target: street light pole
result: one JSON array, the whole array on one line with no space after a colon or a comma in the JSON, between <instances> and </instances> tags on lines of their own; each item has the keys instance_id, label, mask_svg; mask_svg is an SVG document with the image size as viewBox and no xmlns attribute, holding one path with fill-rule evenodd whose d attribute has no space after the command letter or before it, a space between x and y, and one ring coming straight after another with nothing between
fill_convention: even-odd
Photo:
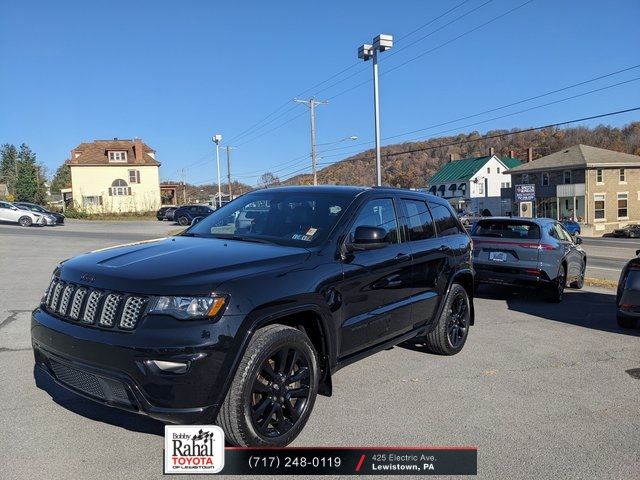
<instances>
[{"instance_id":1,"label":"street light pole","mask_svg":"<svg viewBox=\"0 0 640 480\"><path fill-rule=\"evenodd\" d=\"M329 102L328 101L318 100L311 98L308 100L294 99L294 102L306 104L309 108L310 114L311 145L312 175L313 173L313 184L317 186L317 163L316 140L315 117L315 108L317 105L326 104Z\"/></svg>"},{"instance_id":2,"label":"street light pole","mask_svg":"<svg viewBox=\"0 0 640 480\"><path fill-rule=\"evenodd\" d=\"M226 148L227 170L228 182L229 200L232 200L232 196L231 177L231 164L230 151L232 147L227 145Z\"/></svg>"},{"instance_id":3,"label":"street light pole","mask_svg":"<svg viewBox=\"0 0 640 480\"><path fill-rule=\"evenodd\" d=\"M211 138L216 145L216 152L217 170L218 192L218 207L220 207L222 201L221 178L220 166L219 149L219 144L222 139L222 135L216 134Z\"/></svg>"},{"instance_id":4,"label":"street light pole","mask_svg":"<svg viewBox=\"0 0 640 480\"><path fill-rule=\"evenodd\" d=\"M382 52L393 47L393 37L390 35L380 34L374 38L373 45L363 44L358 50L358 57L366 61L372 59L373 70L374 102L375 145L376 149L376 185L381 187L382 181L381 156L380 133L379 104L378 60L378 52Z\"/></svg>"}]
</instances>

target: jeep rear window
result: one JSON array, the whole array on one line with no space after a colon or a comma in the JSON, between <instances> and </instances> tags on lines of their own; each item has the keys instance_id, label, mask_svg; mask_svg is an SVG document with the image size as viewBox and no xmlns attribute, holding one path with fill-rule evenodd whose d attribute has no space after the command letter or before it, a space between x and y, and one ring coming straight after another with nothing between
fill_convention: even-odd
<instances>
[{"instance_id":1,"label":"jeep rear window","mask_svg":"<svg viewBox=\"0 0 640 480\"><path fill-rule=\"evenodd\" d=\"M220 238L271 243L288 246L310 247L321 244L327 237L354 197L339 193L328 193L291 191L265 190L244 195L223 206L184 233L191 236Z\"/></svg>"},{"instance_id":2,"label":"jeep rear window","mask_svg":"<svg viewBox=\"0 0 640 480\"><path fill-rule=\"evenodd\" d=\"M471 232L471 236L501 238L524 239L540 239L540 229L538 225L532 222L512 220L503 220L490 219L486 220L479 220Z\"/></svg>"}]
</instances>

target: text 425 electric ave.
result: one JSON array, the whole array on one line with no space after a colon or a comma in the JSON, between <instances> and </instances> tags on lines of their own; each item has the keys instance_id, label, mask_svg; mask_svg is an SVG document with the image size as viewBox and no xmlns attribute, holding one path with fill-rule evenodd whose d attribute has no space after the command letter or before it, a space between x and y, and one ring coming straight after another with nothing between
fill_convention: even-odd
<instances>
[{"instance_id":1,"label":"text 425 electric ave.","mask_svg":"<svg viewBox=\"0 0 640 480\"><path fill-rule=\"evenodd\" d=\"M39 307L33 312L31 331L36 364L67 388L96 401L174 423L215 422L223 428L230 443L238 445L287 445L299 434L310 416L317 394L331 396L333 375L343 366L417 336L434 354L453 355L463 348L474 318L471 240L446 201L421 193L392 189L344 187L288 187L253 192L237 199L196 223L179 236L105 249L71 258L58 267Z\"/></svg>"}]
</instances>

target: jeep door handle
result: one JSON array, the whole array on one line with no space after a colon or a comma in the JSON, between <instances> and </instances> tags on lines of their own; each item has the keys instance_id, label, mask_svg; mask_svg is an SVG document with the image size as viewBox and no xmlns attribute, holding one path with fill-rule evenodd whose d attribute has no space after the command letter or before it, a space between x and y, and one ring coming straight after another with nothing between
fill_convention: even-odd
<instances>
[{"instance_id":1,"label":"jeep door handle","mask_svg":"<svg viewBox=\"0 0 640 480\"><path fill-rule=\"evenodd\" d=\"M447 245L441 245L438 249L438 251L444 252L452 250L451 249L451 247Z\"/></svg>"},{"instance_id":2,"label":"jeep door handle","mask_svg":"<svg viewBox=\"0 0 640 480\"><path fill-rule=\"evenodd\" d=\"M399 263L402 262L410 260L410 256L408 254L404 253L398 253L394 258L395 261Z\"/></svg>"}]
</instances>

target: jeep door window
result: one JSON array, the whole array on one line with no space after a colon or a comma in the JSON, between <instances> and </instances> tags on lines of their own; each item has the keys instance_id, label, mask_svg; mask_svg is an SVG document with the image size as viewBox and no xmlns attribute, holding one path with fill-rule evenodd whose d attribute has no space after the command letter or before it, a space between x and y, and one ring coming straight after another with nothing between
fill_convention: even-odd
<instances>
[{"instance_id":1,"label":"jeep door window","mask_svg":"<svg viewBox=\"0 0 640 480\"><path fill-rule=\"evenodd\" d=\"M315 192L275 191L263 191L247 194L214 211L199 223L188 230L186 235L271 243L288 246L310 247L321 244L327 237L352 200L354 196L334 193L329 194Z\"/></svg>"},{"instance_id":2,"label":"jeep door window","mask_svg":"<svg viewBox=\"0 0 640 480\"><path fill-rule=\"evenodd\" d=\"M398 229L398 224L393 200L389 198L370 199L361 209L349 233L349 240L353 241L356 228L361 226L365 226L382 228L386 231L385 242L392 244L399 242Z\"/></svg>"},{"instance_id":3,"label":"jeep door window","mask_svg":"<svg viewBox=\"0 0 640 480\"><path fill-rule=\"evenodd\" d=\"M434 221L436 225L439 236L455 235L461 232L458 221L454 215L446 206L430 202L429 204Z\"/></svg>"},{"instance_id":4,"label":"jeep door window","mask_svg":"<svg viewBox=\"0 0 640 480\"><path fill-rule=\"evenodd\" d=\"M403 199L402 202L404 205L406 212L406 218L408 233L408 240L413 241L422 240L432 238L435 234L433 220L425 202L417 200Z\"/></svg>"}]
</instances>

